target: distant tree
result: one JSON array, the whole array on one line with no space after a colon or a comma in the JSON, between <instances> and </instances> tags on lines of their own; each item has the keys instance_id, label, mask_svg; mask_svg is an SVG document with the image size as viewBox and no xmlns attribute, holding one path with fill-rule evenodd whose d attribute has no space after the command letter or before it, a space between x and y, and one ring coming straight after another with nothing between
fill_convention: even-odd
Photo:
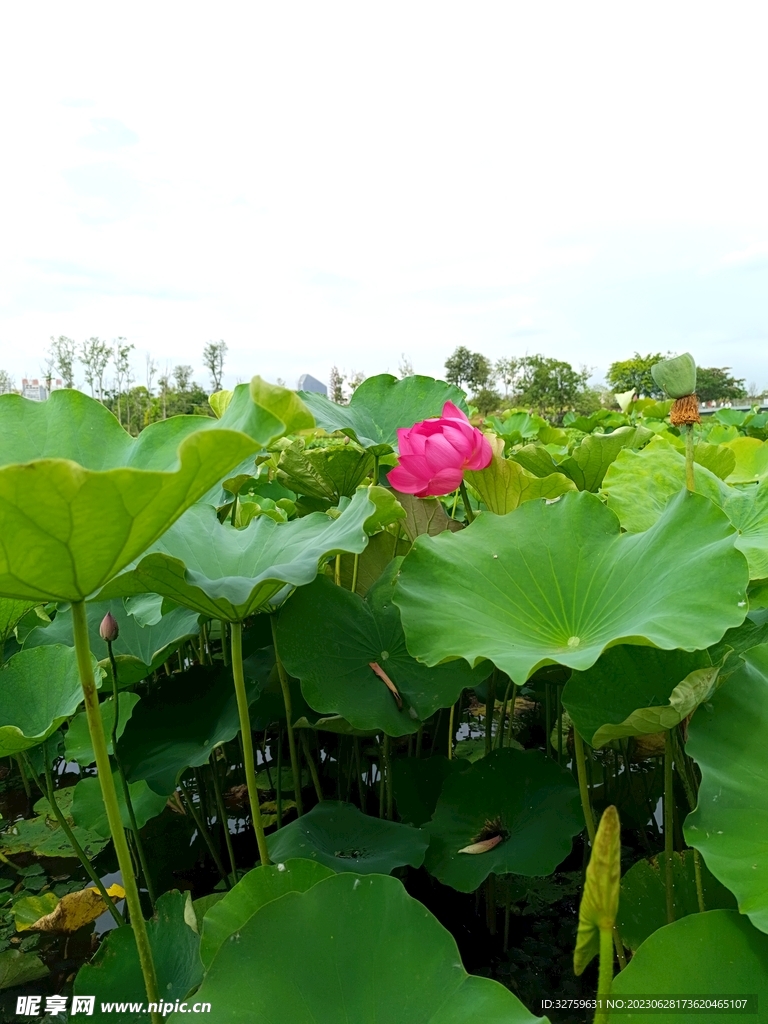
<instances>
[{"instance_id":1,"label":"distant tree","mask_svg":"<svg viewBox=\"0 0 768 1024\"><path fill-rule=\"evenodd\" d=\"M459 346L446 361L445 366L447 381L459 387L467 386L470 390L477 392L492 385L494 380L493 366L488 358L480 353L469 351L465 346Z\"/></svg>"},{"instance_id":2,"label":"distant tree","mask_svg":"<svg viewBox=\"0 0 768 1024\"><path fill-rule=\"evenodd\" d=\"M734 400L747 397L747 391L744 386L746 380L733 378L729 373L730 367L717 368L713 367L708 368L698 367L697 372L696 392L701 402Z\"/></svg>"},{"instance_id":3,"label":"distant tree","mask_svg":"<svg viewBox=\"0 0 768 1024\"><path fill-rule=\"evenodd\" d=\"M608 383L615 393L622 393L631 390L647 397L660 398L665 397L663 391L656 383L651 374L651 367L656 363L671 356L658 353L642 356L636 352L632 358L612 363L609 367L606 377Z\"/></svg>"},{"instance_id":4,"label":"distant tree","mask_svg":"<svg viewBox=\"0 0 768 1024\"><path fill-rule=\"evenodd\" d=\"M102 341L97 337L91 337L80 345L80 360L83 364L85 381L89 385L92 397L97 397L102 401L104 386L104 376L111 357L111 348L107 343Z\"/></svg>"},{"instance_id":5,"label":"distant tree","mask_svg":"<svg viewBox=\"0 0 768 1024\"><path fill-rule=\"evenodd\" d=\"M121 400L124 389L129 386L128 379L130 372L130 354L134 347L132 343L127 345L125 337L119 337L113 342L112 357L114 371L115 393L115 413L122 426Z\"/></svg>"},{"instance_id":6,"label":"distant tree","mask_svg":"<svg viewBox=\"0 0 768 1024\"><path fill-rule=\"evenodd\" d=\"M409 357L407 357L405 353L402 353L398 367L398 371L400 378L403 378L414 375L413 365Z\"/></svg>"},{"instance_id":7,"label":"distant tree","mask_svg":"<svg viewBox=\"0 0 768 1024\"><path fill-rule=\"evenodd\" d=\"M212 392L216 392L222 390L222 381L224 361L228 347L224 341L220 340L219 342L210 342L205 346L203 354L203 363L210 375Z\"/></svg>"},{"instance_id":8,"label":"distant tree","mask_svg":"<svg viewBox=\"0 0 768 1024\"><path fill-rule=\"evenodd\" d=\"M77 355L77 347L74 340L62 335L57 338L51 337L49 350L47 355L49 364L61 377L65 388L75 388L75 366ZM50 384L47 385L50 391Z\"/></svg>"},{"instance_id":9,"label":"distant tree","mask_svg":"<svg viewBox=\"0 0 768 1024\"><path fill-rule=\"evenodd\" d=\"M145 363L146 377L146 389L150 397L153 393L153 381L157 371L157 365L156 363L149 353L146 353Z\"/></svg>"},{"instance_id":10,"label":"distant tree","mask_svg":"<svg viewBox=\"0 0 768 1024\"><path fill-rule=\"evenodd\" d=\"M15 389L15 383L13 379L7 371L0 369L0 394L11 392Z\"/></svg>"},{"instance_id":11,"label":"distant tree","mask_svg":"<svg viewBox=\"0 0 768 1024\"><path fill-rule=\"evenodd\" d=\"M349 388L352 393L363 383L367 376L362 371L353 371L349 378L348 383Z\"/></svg>"},{"instance_id":12,"label":"distant tree","mask_svg":"<svg viewBox=\"0 0 768 1024\"><path fill-rule=\"evenodd\" d=\"M193 369L191 365L185 364L179 364L173 368L173 377L176 383L177 392L184 393L189 390L192 377Z\"/></svg>"},{"instance_id":13,"label":"distant tree","mask_svg":"<svg viewBox=\"0 0 768 1024\"><path fill-rule=\"evenodd\" d=\"M561 419L565 412L575 407L586 390L590 371L584 368L577 372L569 363L540 355L525 356L520 361L520 372L516 389L516 401L520 404L550 415L556 419Z\"/></svg>"},{"instance_id":14,"label":"distant tree","mask_svg":"<svg viewBox=\"0 0 768 1024\"><path fill-rule=\"evenodd\" d=\"M337 404L345 404L345 400L343 390L343 386L345 378L340 372L335 364L331 369L329 376L328 393L328 397Z\"/></svg>"},{"instance_id":15,"label":"distant tree","mask_svg":"<svg viewBox=\"0 0 768 1024\"><path fill-rule=\"evenodd\" d=\"M519 367L519 360L513 357L508 358L500 358L495 365L495 373L496 379L502 383L504 387L504 397L508 397L510 386L515 382Z\"/></svg>"},{"instance_id":16,"label":"distant tree","mask_svg":"<svg viewBox=\"0 0 768 1024\"><path fill-rule=\"evenodd\" d=\"M471 402L483 415L487 415L492 412L498 409L502 401L502 397L496 389L489 387L482 387L472 395Z\"/></svg>"}]
</instances>

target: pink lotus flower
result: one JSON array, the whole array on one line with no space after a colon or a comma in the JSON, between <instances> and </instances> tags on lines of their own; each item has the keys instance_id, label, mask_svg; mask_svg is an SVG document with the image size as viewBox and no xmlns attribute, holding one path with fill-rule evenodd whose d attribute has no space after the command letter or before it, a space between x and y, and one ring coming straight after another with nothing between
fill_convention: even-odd
<instances>
[{"instance_id":1,"label":"pink lotus flower","mask_svg":"<svg viewBox=\"0 0 768 1024\"><path fill-rule=\"evenodd\" d=\"M462 482L464 470L480 470L486 468L492 460L491 444L478 429L473 427L464 413L451 402L446 402L439 418L428 419L406 429L398 429L399 463L388 475L389 484L397 490L420 497L445 495L457 489Z\"/></svg>"}]
</instances>

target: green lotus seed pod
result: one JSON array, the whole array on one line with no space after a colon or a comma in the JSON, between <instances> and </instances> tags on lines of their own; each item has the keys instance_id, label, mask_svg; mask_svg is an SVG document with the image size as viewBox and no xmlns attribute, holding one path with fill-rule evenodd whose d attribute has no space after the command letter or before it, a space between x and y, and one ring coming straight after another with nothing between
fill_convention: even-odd
<instances>
[{"instance_id":1,"label":"green lotus seed pod","mask_svg":"<svg viewBox=\"0 0 768 1024\"><path fill-rule=\"evenodd\" d=\"M695 393L697 374L695 361L688 352L677 357L659 362L650 369L655 381L665 392L670 398L677 399Z\"/></svg>"}]
</instances>

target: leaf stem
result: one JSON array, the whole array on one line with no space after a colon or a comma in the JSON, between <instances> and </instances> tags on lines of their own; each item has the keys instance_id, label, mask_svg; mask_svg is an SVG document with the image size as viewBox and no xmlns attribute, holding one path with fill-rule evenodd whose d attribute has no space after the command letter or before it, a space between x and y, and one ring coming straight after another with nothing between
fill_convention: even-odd
<instances>
[{"instance_id":1,"label":"leaf stem","mask_svg":"<svg viewBox=\"0 0 768 1024\"><path fill-rule=\"evenodd\" d=\"M674 894L673 858L674 847L673 840L674 805L673 788L673 749L671 733L668 729L665 735L664 772L664 795L663 799L664 819L665 884L666 908L667 924L675 921Z\"/></svg>"},{"instance_id":2,"label":"leaf stem","mask_svg":"<svg viewBox=\"0 0 768 1024\"><path fill-rule=\"evenodd\" d=\"M448 751L447 756L450 761L453 757L453 746L455 735L454 721L455 715L455 704L451 705L449 720L448 745Z\"/></svg>"},{"instance_id":3,"label":"leaf stem","mask_svg":"<svg viewBox=\"0 0 768 1024\"><path fill-rule=\"evenodd\" d=\"M295 735L292 723L292 704L288 677L280 657L277 642L275 618L273 614L270 618L276 663L286 712L286 722L292 773L294 778L294 794L298 818L303 815L303 803L301 793L301 781Z\"/></svg>"},{"instance_id":4,"label":"leaf stem","mask_svg":"<svg viewBox=\"0 0 768 1024\"><path fill-rule=\"evenodd\" d=\"M694 462L694 429L693 424L686 424L685 447L686 479L686 486L689 491L695 491Z\"/></svg>"},{"instance_id":5,"label":"leaf stem","mask_svg":"<svg viewBox=\"0 0 768 1024\"><path fill-rule=\"evenodd\" d=\"M599 943L599 968L597 996L603 1003L610 994L613 977L613 957L614 947L612 930L608 928L601 928ZM609 1012L607 1008L602 1006L595 1012L594 1024L602 1024L609 1020Z\"/></svg>"},{"instance_id":6,"label":"leaf stem","mask_svg":"<svg viewBox=\"0 0 768 1024\"><path fill-rule=\"evenodd\" d=\"M304 754L306 758L314 788L319 802L323 802L325 798L323 794L316 764L312 756L305 730L301 730L300 737ZM298 780L294 778L294 786L298 785Z\"/></svg>"},{"instance_id":7,"label":"leaf stem","mask_svg":"<svg viewBox=\"0 0 768 1024\"><path fill-rule=\"evenodd\" d=\"M88 626L84 600L72 602L72 617L75 646L89 729L106 813L121 873L148 1001L157 1004L160 998L156 972L130 853L122 820L109 758L94 675L88 635ZM161 1018L158 1013L152 1013L153 1024L160 1024Z\"/></svg>"},{"instance_id":8,"label":"leaf stem","mask_svg":"<svg viewBox=\"0 0 768 1024\"><path fill-rule=\"evenodd\" d=\"M475 515L471 507L471 505L464 481L462 480L459 488L464 506L465 510L465 513L468 524L470 524L475 520Z\"/></svg>"},{"instance_id":9,"label":"leaf stem","mask_svg":"<svg viewBox=\"0 0 768 1024\"><path fill-rule=\"evenodd\" d=\"M576 761L579 789L584 817L590 844L593 845L596 831L594 817L591 807L586 772L584 744L578 730L574 727L573 731L574 741L574 756Z\"/></svg>"},{"instance_id":10,"label":"leaf stem","mask_svg":"<svg viewBox=\"0 0 768 1024\"><path fill-rule=\"evenodd\" d=\"M253 741L245 683L242 653L242 622L231 622L231 655L233 675L238 709L247 790L251 809L251 816L258 847L261 864L267 866L270 862L261 815L258 790L256 783Z\"/></svg>"},{"instance_id":11,"label":"leaf stem","mask_svg":"<svg viewBox=\"0 0 768 1024\"><path fill-rule=\"evenodd\" d=\"M236 884L238 879L235 857L229 827L229 821L223 799L218 771L216 752L212 753L209 763L211 770L217 808L217 812L219 819L224 831L224 836L231 868L233 880L233 884Z\"/></svg>"}]
</instances>

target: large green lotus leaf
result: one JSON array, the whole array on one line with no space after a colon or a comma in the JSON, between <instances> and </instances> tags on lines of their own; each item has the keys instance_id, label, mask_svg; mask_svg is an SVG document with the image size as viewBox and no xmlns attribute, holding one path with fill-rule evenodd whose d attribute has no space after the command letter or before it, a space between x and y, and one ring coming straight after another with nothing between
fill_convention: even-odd
<instances>
[{"instance_id":1,"label":"large green lotus leaf","mask_svg":"<svg viewBox=\"0 0 768 1024\"><path fill-rule=\"evenodd\" d=\"M142 626L137 618L128 613L120 601L89 603L86 607L91 651L98 657L111 683L111 670L106 643L99 635L99 627L106 613L110 612L118 623L119 634L112 646L118 668L118 685L125 686L143 679L161 666L183 641L199 632L197 613L185 608L173 608L155 624ZM71 606L59 610L50 626L33 629L24 641L25 649L51 644L74 645Z\"/></svg>"},{"instance_id":2,"label":"large green lotus leaf","mask_svg":"<svg viewBox=\"0 0 768 1024\"><path fill-rule=\"evenodd\" d=\"M306 585L314 579L322 562L330 556L343 552L363 552L367 542L364 523L374 509L366 488L361 488L341 514L336 519L319 512L289 522L279 523L265 517L257 517L243 531L219 522L213 506L195 505L171 527L135 567L113 580L102 592L102 598L142 592L153 591L210 617L239 622L258 612L268 610L282 602L295 587Z\"/></svg>"},{"instance_id":3,"label":"large green lotus leaf","mask_svg":"<svg viewBox=\"0 0 768 1024\"><path fill-rule=\"evenodd\" d=\"M537 750L523 751L505 747L494 751L461 772L449 775L445 781L432 819L424 826L431 838L425 861L427 870L444 883L464 892L474 891L492 872L499 874L547 875L553 871L569 853L572 839L583 827L578 790L573 775ZM468 847L499 835L503 841L482 853L459 852Z\"/></svg>"},{"instance_id":4,"label":"large green lotus leaf","mask_svg":"<svg viewBox=\"0 0 768 1024\"><path fill-rule=\"evenodd\" d=\"M410 654L429 665L461 656L474 665L486 657L521 685L540 666L557 662L578 670L588 669L606 648L620 643L651 644L663 648L702 649L719 640L727 628L742 623L746 613L747 562L734 546L735 533L723 513L702 496L682 492L670 502L652 528L641 534L621 534L618 518L593 494L583 492L566 494L554 503L528 502L505 517L482 515L462 533L419 538L404 560L395 592Z\"/></svg>"},{"instance_id":5,"label":"large green lotus leaf","mask_svg":"<svg viewBox=\"0 0 768 1024\"><path fill-rule=\"evenodd\" d=\"M748 920L731 910L714 910L699 914L692 914L655 931L639 948L627 967L613 980L611 996L637 996L657 999L665 996L740 997L757 995L758 1004L752 1008L753 1017L741 1012L716 1012L715 1020L734 1024L748 1020L764 1020L764 1008L768 1003L768 938L751 926ZM690 1009L683 1012L636 1011L610 1015L628 1024L647 1024L651 1020L656 1024L709 1024L713 1019L712 1011Z\"/></svg>"},{"instance_id":6,"label":"large green lotus leaf","mask_svg":"<svg viewBox=\"0 0 768 1024\"><path fill-rule=\"evenodd\" d=\"M609 507L618 515L623 528L632 533L648 529L660 516L668 500L685 486L685 457L664 441L656 440L641 452L623 452L606 476L603 489ZM759 579L768 575L768 478L756 488L740 491L723 483L714 473L697 464L694 468L695 490L721 507L739 534L735 543L749 561L751 579Z\"/></svg>"},{"instance_id":7,"label":"large green lotus leaf","mask_svg":"<svg viewBox=\"0 0 768 1024\"><path fill-rule=\"evenodd\" d=\"M623 528L631 532L639 532L649 529L662 514L669 499L680 492L685 485L685 458L678 450L664 440L656 439L640 452L625 450L621 452L606 474L602 488L608 505L618 516ZM695 490L721 507L732 493L731 489L709 470L697 464L693 466Z\"/></svg>"},{"instance_id":8,"label":"large green lotus leaf","mask_svg":"<svg viewBox=\"0 0 768 1024\"><path fill-rule=\"evenodd\" d=\"M576 490L576 484L561 473L554 472L548 476L540 477L531 473L514 460L503 458L504 445L501 438L490 438L494 452L492 461L486 469L478 471L469 471L464 475L488 510L498 515L504 515L512 511L525 501L541 498L554 498L570 490Z\"/></svg>"},{"instance_id":9,"label":"large green lotus leaf","mask_svg":"<svg viewBox=\"0 0 768 1024\"><path fill-rule=\"evenodd\" d=\"M173 1007L178 999L182 1000L202 981L203 969L199 953L200 940L190 894L171 890L158 898L154 917L147 922L147 932L157 975L160 999ZM95 996L95 1010L90 1020L107 1024L149 1024L149 1014L126 1009L121 1013L101 1011L101 1003L132 1002L138 1005L146 1005L146 994L133 929L128 925L109 932L91 962L82 967L75 978L74 994ZM222 1019L217 1008L211 1019Z\"/></svg>"},{"instance_id":10,"label":"large green lotus leaf","mask_svg":"<svg viewBox=\"0 0 768 1024\"><path fill-rule=\"evenodd\" d=\"M697 809L686 818L685 833L687 844L699 849L712 873L736 895L741 913L748 915L759 929L768 932L768 761L766 754L768 739L768 644L763 644L745 653L743 667L731 676L712 698L711 705L699 710L690 723L687 750L699 765L702 776Z\"/></svg>"},{"instance_id":11,"label":"large green lotus leaf","mask_svg":"<svg viewBox=\"0 0 768 1024\"><path fill-rule=\"evenodd\" d=\"M463 661L430 668L411 658L406 648L398 609L391 600L398 565L395 561L363 599L322 576L296 592L281 610L277 625L278 647L287 670L300 680L306 702L319 713L341 715L357 730L381 729L392 737L412 733L439 708L453 705L463 689L479 684L484 675L482 668L473 670ZM402 707L380 676L370 666L377 663L399 691Z\"/></svg>"},{"instance_id":12,"label":"large green lotus leaf","mask_svg":"<svg viewBox=\"0 0 768 1024\"><path fill-rule=\"evenodd\" d=\"M277 862L297 858L315 860L337 872L386 873L407 864L417 868L422 864L429 837L419 829L363 814L355 805L338 801L325 801L318 804L308 813L280 829L267 838L270 859Z\"/></svg>"},{"instance_id":13,"label":"large green lotus leaf","mask_svg":"<svg viewBox=\"0 0 768 1024\"><path fill-rule=\"evenodd\" d=\"M406 514L403 524L403 531L411 542L419 536L426 534L433 536L448 530L456 532L463 528L463 524L449 517L439 499L435 498L421 498L394 490L393 492ZM394 538L392 542L394 548Z\"/></svg>"},{"instance_id":14,"label":"large green lotus leaf","mask_svg":"<svg viewBox=\"0 0 768 1024\"><path fill-rule=\"evenodd\" d=\"M77 714L69 724L65 737L65 754L67 761L75 761L85 768L96 762L86 714L84 711ZM119 692L118 697L119 714L118 719L118 741L122 735L136 705L140 699L139 695L131 692ZM114 699L110 696L99 705L109 755L113 754L112 733L114 721Z\"/></svg>"},{"instance_id":15,"label":"large green lotus leaf","mask_svg":"<svg viewBox=\"0 0 768 1024\"><path fill-rule=\"evenodd\" d=\"M72 817L76 824L90 832L109 840L111 835L99 780L95 777L89 777L80 780L75 786L72 804ZM147 821L161 813L166 805L169 793L164 796L159 795L149 788L145 780L129 784L131 802L139 829L143 828ZM113 773L118 802L124 827L130 829L132 825L126 804L121 781L117 773Z\"/></svg>"},{"instance_id":16,"label":"large green lotus leaf","mask_svg":"<svg viewBox=\"0 0 768 1024\"><path fill-rule=\"evenodd\" d=\"M284 895L288 892L303 892L334 873L331 869L314 861L291 859L284 863L260 866L250 871L207 912L203 920L200 949L201 958L206 969L210 967L212 960L223 944L229 937L239 932L250 918L267 903Z\"/></svg>"},{"instance_id":17,"label":"large green lotus leaf","mask_svg":"<svg viewBox=\"0 0 768 1024\"><path fill-rule=\"evenodd\" d=\"M53 645L29 651L23 650L12 657L0 671L0 756L7 756L36 746L58 729L61 724L75 712L83 697L75 650L61 645ZM97 679L101 677L96 662L92 660Z\"/></svg>"},{"instance_id":18,"label":"large green lotus leaf","mask_svg":"<svg viewBox=\"0 0 768 1024\"><path fill-rule=\"evenodd\" d=\"M738 485L758 482L768 477L768 442L749 437L739 437L726 443L726 446L732 449L736 458L736 467L727 479L728 484Z\"/></svg>"},{"instance_id":19,"label":"large green lotus leaf","mask_svg":"<svg viewBox=\"0 0 768 1024\"><path fill-rule=\"evenodd\" d=\"M728 676L742 667L739 656L744 654L752 648L768 642L768 620L760 622L747 618L741 625L728 630L720 641L708 649L713 664L720 662L731 651L735 656L729 657L721 672L721 679Z\"/></svg>"},{"instance_id":20,"label":"large green lotus leaf","mask_svg":"<svg viewBox=\"0 0 768 1024\"><path fill-rule=\"evenodd\" d=\"M667 651L649 647L620 645L606 651L591 668L583 672L574 672L563 690L562 701L580 735L593 747L598 748L615 739L656 733L674 727L710 697L717 684L720 665L712 666L708 652Z\"/></svg>"},{"instance_id":21,"label":"large green lotus leaf","mask_svg":"<svg viewBox=\"0 0 768 1024\"><path fill-rule=\"evenodd\" d=\"M380 875L344 874L327 878L303 892L291 892L266 904L240 929L237 942L224 942L194 998L212 1004L220 1018L232 1024L252 1024L257 1021L286 1024L463 1024L482 1020L483 1024L514 1024L536 1020L510 991L493 980L466 975L454 938L396 879ZM169 1019L180 1024L186 1019L178 1015Z\"/></svg>"},{"instance_id":22,"label":"large green lotus leaf","mask_svg":"<svg viewBox=\"0 0 768 1024\"><path fill-rule=\"evenodd\" d=\"M640 448L652 439L653 432L642 426L624 426L608 434L591 434L583 439L580 445L574 449L570 457L561 462L559 468L569 476L580 490L597 491L600 487L608 469L622 450Z\"/></svg>"},{"instance_id":23,"label":"large green lotus leaf","mask_svg":"<svg viewBox=\"0 0 768 1024\"><path fill-rule=\"evenodd\" d=\"M154 792L165 797L174 790L179 776L186 768L206 763L215 747L234 738L240 729L234 686L230 668L214 669L196 666L186 672L177 674L163 681L161 686L145 695L134 711L118 744L120 761L130 782L145 780ZM246 691L250 703L258 696L258 684L252 680L246 680Z\"/></svg>"},{"instance_id":24,"label":"large green lotus leaf","mask_svg":"<svg viewBox=\"0 0 768 1024\"><path fill-rule=\"evenodd\" d=\"M54 857L73 858L75 853L48 804L47 799L37 800L34 809L39 813L36 817L18 820L8 826L0 835L0 851L6 856L22 853L32 853L38 857ZM78 842L88 858L93 860L107 844L108 840L76 825L71 814L73 791L71 786L57 791L56 800L61 811L67 820Z\"/></svg>"},{"instance_id":25,"label":"large green lotus leaf","mask_svg":"<svg viewBox=\"0 0 768 1024\"><path fill-rule=\"evenodd\" d=\"M622 878L619 911L617 922L623 943L633 952L655 931L667 924L665 855L662 851L656 858L637 860ZM695 873L694 853L691 849L673 853L673 898L675 920L699 912ZM705 910L736 909L735 898L709 871L702 861L700 867Z\"/></svg>"},{"instance_id":26,"label":"large green lotus leaf","mask_svg":"<svg viewBox=\"0 0 768 1024\"><path fill-rule=\"evenodd\" d=\"M88 596L144 551L190 505L200 498L218 478L259 448L258 442L237 431L210 428L224 422L204 417L174 417L149 426L136 439L127 434L101 404L75 391L61 390L40 404L12 395L0 397L0 536L14 540L0 547L0 595L33 600L79 600Z\"/></svg>"},{"instance_id":27,"label":"large green lotus leaf","mask_svg":"<svg viewBox=\"0 0 768 1024\"><path fill-rule=\"evenodd\" d=\"M221 391L210 397L210 405L219 419L220 425L230 429L240 431L260 442L265 448L274 440L287 434L312 428L315 424L312 415L297 393L289 389L266 382L260 376L254 376L248 384L237 385L233 391Z\"/></svg>"},{"instance_id":28,"label":"large green lotus leaf","mask_svg":"<svg viewBox=\"0 0 768 1024\"><path fill-rule=\"evenodd\" d=\"M0 653L5 642L12 634L15 628L28 611L35 607L35 601L14 600L0 597Z\"/></svg>"},{"instance_id":29,"label":"large green lotus leaf","mask_svg":"<svg viewBox=\"0 0 768 1024\"><path fill-rule=\"evenodd\" d=\"M341 556L340 584L351 591L353 579L355 580L355 593L363 597L381 576L394 557L402 557L409 551L410 543L406 538L394 536L388 532L384 531L371 536L364 552L360 556L346 555Z\"/></svg>"},{"instance_id":30,"label":"large green lotus leaf","mask_svg":"<svg viewBox=\"0 0 768 1024\"><path fill-rule=\"evenodd\" d=\"M299 391L300 397L313 414L317 425L329 432L340 430L375 455L382 455L397 451L397 428L409 428L419 421L440 416L445 402L450 401L466 412L467 408L463 392L455 386L424 376L412 376L399 380L390 374L380 374L366 380L356 389L347 406L338 405L321 394Z\"/></svg>"},{"instance_id":31,"label":"large green lotus leaf","mask_svg":"<svg viewBox=\"0 0 768 1024\"><path fill-rule=\"evenodd\" d=\"M335 505L341 496L352 496L358 488L373 471L374 455L347 441L327 447L306 448L303 438L298 438L281 451L278 466L278 480L295 493L306 496L330 500Z\"/></svg>"},{"instance_id":32,"label":"large green lotus leaf","mask_svg":"<svg viewBox=\"0 0 768 1024\"><path fill-rule=\"evenodd\" d=\"M49 969L36 954L22 952L17 949L8 949L0 953L0 990L28 984L49 975Z\"/></svg>"},{"instance_id":33,"label":"large green lotus leaf","mask_svg":"<svg viewBox=\"0 0 768 1024\"><path fill-rule=\"evenodd\" d=\"M546 477L554 473L560 473L567 476L559 463L566 455L558 453L558 459L542 444L531 443L526 445L510 454L510 459L516 462L529 472L538 477Z\"/></svg>"},{"instance_id":34,"label":"large green lotus leaf","mask_svg":"<svg viewBox=\"0 0 768 1024\"><path fill-rule=\"evenodd\" d=\"M393 793L399 816L403 822L419 827L428 822L434 813L441 790L446 778L453 774L467 769L471 763L462 757L449 760L446 756L434 754L427 758L408 757L394 759L392 763Z\"/></svg>"}]
</instances>

